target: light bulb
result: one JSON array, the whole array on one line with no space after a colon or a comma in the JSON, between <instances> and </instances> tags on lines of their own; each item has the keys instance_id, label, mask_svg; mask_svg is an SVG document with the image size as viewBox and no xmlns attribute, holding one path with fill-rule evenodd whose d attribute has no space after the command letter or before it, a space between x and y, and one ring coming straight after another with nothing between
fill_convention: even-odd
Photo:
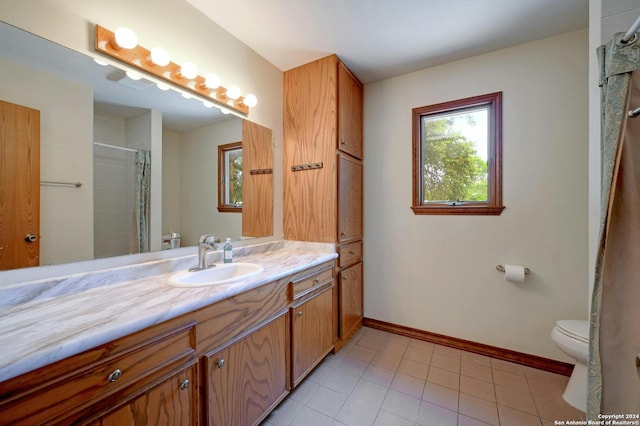
<instances>
[{"instance_id":1,"label":"light bulb","mask_svg":"<svg viewBox=\"0 0 640 426\"><path fill-rule=\"evenodd\" d=\"M198 72L197 68L194 63L188 62L186 62L181 66L180 73L184 78L189 79L193 79L198 76Z\"/></svg>"},{"instance_id":2,"label":"light bulb","mask_svg":"<svg viewBox=\"0 0 640 426\"><path fill-rule=\"evenodd\" d=\"M257 100L256 96L252 94L249 94L245 96L243 102L247 107L253 107L257 105Z\"/></svg>"},{"instance_id":3,"label":"light bulb","mask_svg":"<svg viewBox=\"0 0 640 426\"><path fill-rule=\"evenodd\" d=\"M108 63L98 58L94 58L94 61L98 64L102 66L105 66L110 65Z\"/></svg>"},{"instance_id":4,"label":"light bulb","mask_svg":"<svg viewBox=\"0 0 640 426\"><path fill-rule=\"evenodd\" d=\"M237 99L240 97L241 93L240 89L236 86L232 86L227 89L226 96L231 99Z\"/></svg>"},{"instance_id":5,"label":"light bulb","mask_svg":"<svg viewBox=\"0 0 640 426\"><path fill-rule=\"evenodd\" d=\"M226 115L230 113L230 111L224 108L221 108L222 115L223 114L225 114Z\"/></svg>"},{"instance_id":6,"label":"light bulb","mask_svg":"<svg viewBox=\"0 0 640 426\"><path fill-rule=\"evenodd\" d=\"M170 60L170 56L168 52L164 48L160 47L156 47L151 50L150 58L153 63L159 66L165 66L169 64Z\"/></svg>"},{"instance_id":7,"label":"light bulb","mask_svg":"<svg viewBox=\"0 0 640 426\"><path fill-rule=\"evenodd\" d=\"M160 82L158 82L157 85L158 89L163 90L161 91L166 91L170 89L170 86L164 83Z\"/></svg>"},{"instance_id":8,"label":"light bulb","mask_svg":"<svg viewBox=\"0 0 640 426\"><path fill-rule=\"evenodd\" d=\"M211 102L207 101L203 101L203 105L207 108L211 108L215 105Z\"/></svg>"},{"instance_id":9,"label":"light bulb","mask_svg":"<svg viewBox=\"0 0 640 426\"><path fill-rule=\"evenodd\" d=\"M187 99L191 99L193 97L189 94L187 93L183 93L181 94L183 98Z\"/></svg>"},{"instance_id":10,"label":"light bulb","mask_svg":"<svg viewBox=\"0 0 640 426\"><path fill-rule=\"evenodd\" d=\"M126 71L126 74L130 79L135 80L139 80L143 77L141 75L135 72L131 71Z\"/></svg>"},{"instance_id":11,"label":"light bulb","mask_svg":"<svg viewBox=\"0 0 640 426\"><path fill-rule=\"evenodd\" d=\"M215 89L220 86L220 78L215 74L211 73L206 75L206 79L204 84L206 88L213 89Z\"/></svg>"},{"instance_id":12,"label":"light bulb","mask_svg":"<svg viewBox=\"0 0 640 426\"><path fill-rule=\"evenodd\" d=\"M115 31L115 42L120 48L129 49L134 49L137 45L137 37L135 33L131 29L124 27L118 27Z\"/></svg>"}]
</instances>

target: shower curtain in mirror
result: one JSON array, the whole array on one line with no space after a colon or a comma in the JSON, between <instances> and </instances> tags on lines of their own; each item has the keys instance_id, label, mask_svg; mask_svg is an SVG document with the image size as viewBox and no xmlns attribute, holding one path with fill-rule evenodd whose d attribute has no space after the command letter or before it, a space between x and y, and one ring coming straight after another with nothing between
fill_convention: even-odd
<instances>
[{"instance_id":1,"label":"shower curtain in mirror","mask_svg":"<svg viewBox=\"0 0 640 426\"><path fill-rule=\"evenodd\" d=\"M640 356L640 116L633 118L627 116L627 111L640 108L640 44L637 37L625 45L619 41L624 34L620 32L607 44L597 49L600 68L602 136L601 140L601 158L602 164L600 233L595 273L594 288L590 318L590 349L589 354L587 416L589 420L600 420L598 414L625 414L640 413L640 375L635 356Z\"/></svg>"},{"instance_id":2,"label":"shower curtain in mirror","mask_svg":"<svg viewBox=\"0 0 640 426\"><path fill-rule=\"evenodd\" d=\"M151 153L149 150L138 150L135 154L135 185L134 190L135 194L134 217L134 235L136 239L137 252L141 253L149 251L149 225L150 215Z\"/></svg>"}]
</instances>

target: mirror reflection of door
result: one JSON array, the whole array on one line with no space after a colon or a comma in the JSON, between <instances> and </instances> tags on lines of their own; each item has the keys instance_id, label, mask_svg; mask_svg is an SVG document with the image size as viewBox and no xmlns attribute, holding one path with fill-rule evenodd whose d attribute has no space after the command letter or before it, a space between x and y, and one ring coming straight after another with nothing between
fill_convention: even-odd
<instances>
[{"instance_id":1,"label":"mirror reflection of door","mask_svg":"<svg viewBox=\"0 0 640 426\"><path fill-rule=\"evenodd\" d=\"M40 111L4 101L0 101L0 270L6 270L39 265L40 191Z\"/></svg>"},{"instance_id":2,"label":"mirror reflection of door","mask_svg":"<svg viewBox=\"0 0 640 426\"><path fill-rule=\"evenodd\" d=\"M273 179L272 130L243 119L242 128L243 168L243 199L242 232L243 237L261 237L273 235Z\"/></svg>"}]
</instances>

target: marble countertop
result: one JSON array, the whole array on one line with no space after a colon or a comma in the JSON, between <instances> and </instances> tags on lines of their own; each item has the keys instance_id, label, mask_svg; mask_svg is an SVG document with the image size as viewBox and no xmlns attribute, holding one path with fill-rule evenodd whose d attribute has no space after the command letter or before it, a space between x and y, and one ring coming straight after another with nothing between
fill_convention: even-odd
<instances>
[{"instance_id":1,"label":"marble countertop","mask_svg":"<svg viewBox=\"0 0 640 426\"><path fill-rule=\"evenodd\" d=\"M282 242L254 251L248 249L234 250L234 260L259 264L265 269L260 274L231 283L209 287L182 288L168 285L170 275L195 265L195 255L165 261L119 268L32 283L22 284L18 287L0 289L0 382L170 319L206 306L273 281L336 258L335 248L329 244Z\"/></svg>"}]
</instances>

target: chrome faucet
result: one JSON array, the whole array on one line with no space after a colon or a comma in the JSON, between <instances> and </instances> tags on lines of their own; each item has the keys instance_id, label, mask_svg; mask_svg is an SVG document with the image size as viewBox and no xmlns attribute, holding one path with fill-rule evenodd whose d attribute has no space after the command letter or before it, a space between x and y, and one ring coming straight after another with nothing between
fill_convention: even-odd
<instances>
[{"instance_id":1,"label":"chrome faucet","mask_svg":"<svg viewBox=\"0 0 640 426\"><path fill-rule=\"evenodd\" d=\"M207 256L206 256L208 252L217 250L217 247L215 237L213 234L206 234L199 237L198 250L198 268L191 268L190 270L194 271L206 269L212 267L216 267L212 263L210 266L207 262Z\"/></svg>"}]
</instances>

